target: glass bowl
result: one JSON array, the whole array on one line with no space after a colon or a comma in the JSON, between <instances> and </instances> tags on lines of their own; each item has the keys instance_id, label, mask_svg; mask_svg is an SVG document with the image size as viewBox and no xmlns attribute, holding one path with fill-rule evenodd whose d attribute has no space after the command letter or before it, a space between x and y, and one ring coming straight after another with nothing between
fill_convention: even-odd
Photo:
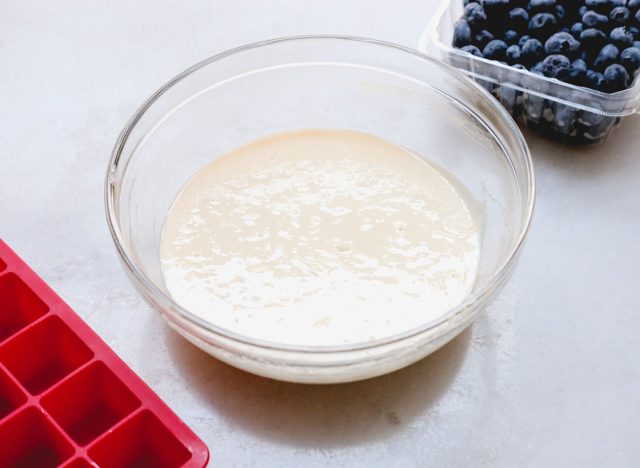
<instances>
[{"instance_id":1,"label":"glass bowl","mask_svg":"<svg viewBox=\"0 0 640 468\"><path fill-rule=\"evenodd\" d=\"M118 252L135 287L175 330L206 352L234 366L259 375L295 382L331 383L357 380L383 374L413 363L442 346L466 328L508 280L529 227L534 201L534 179L529 150L518 128L506 111L482 88L451 67L409 48L364 38L324 36L305 36L264 41L222 53L187 69L156 92L135 114L118 137L107 171L105 190L108 224ZM173 301L163 282L159 252L163 223L176 194L198 169L225 152L257 137L301 128L340 128L370 133L402 145L453 174L475 200L482 219L482 241L478 274L472 290L463 302L434 321L385 339L339 346L303 346L257 340L237 334L199 318Z\"/></svg>"}]
</instances>

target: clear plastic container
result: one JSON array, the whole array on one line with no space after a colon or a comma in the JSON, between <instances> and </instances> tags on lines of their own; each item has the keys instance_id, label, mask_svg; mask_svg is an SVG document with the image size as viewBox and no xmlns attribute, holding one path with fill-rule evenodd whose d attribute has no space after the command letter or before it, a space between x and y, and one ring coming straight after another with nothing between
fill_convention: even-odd
<instances>
[{"instance_id":1,"label":"clear plastic container","mask_svg":"<svg viewBox=\"0 0 640 468\"><path fill-rule=\"evenodd\" d=\"M296 382L323 383L352 381L383 374L415 362L453 339L485 308L509 278L531 221L534 199L534 178L529 152L521 133L506 111L487 93L457 70L409 48L362 38L309 36L279 39L246 46L215 56L183 72L151 97L126 126L116 143L106 178L106 198L108 221L117 249L134 285L177 331L205 351L234 366L264 376ZM340 346L301 345L270 341L241 335L191 313L173 300L162 279L159 250L163 222L177 193L198 169L229 150L261 136L301 128L339 128L368 132L402 145L454 174L478 203L478 216L483 219L480 258L475 284L464 301L435 320L392 336Z\"/></svg>"},{"instance_id":2,"label":"clear plastic container","mask_svg":"<svg viewBox=\"0 0 640 468\"><path fill-rule=\"evenodd\" d=\"M461 70L482 85L500 101L516 120L522 123L528 128L538 131L551 138L574 144L602 142L620 122L622 118L637 112L640 102L640 80L636 79L632 87L622 91L609 94L570 84L514 68L499 62L473 56L451 46L455 22L461 18L463 13L463 0L444 0L435 13L419 40L418 50L433 56Z\"/></svg>"}]
</instances>

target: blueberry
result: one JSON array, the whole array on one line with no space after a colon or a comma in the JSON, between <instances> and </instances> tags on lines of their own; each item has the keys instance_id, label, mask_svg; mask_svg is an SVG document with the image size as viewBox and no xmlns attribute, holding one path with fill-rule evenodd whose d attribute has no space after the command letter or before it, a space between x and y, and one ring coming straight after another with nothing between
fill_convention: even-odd
<instances>
[{"instance_id":1,"label":"blueberry","mask_svg":"<svg viewBox=\"0 0 640 468\"><path fill-rule=\"evenodd\" d=\"M589 63L590 61L589 55L586 51L582 51L580 54L579 59L583 60L585 63Z\"/></svg>"},{"instance_id":2,"label":"blueberry","mask_svg":"<svg viewBox=\"0 0 640 468\"><path fill-rule=\"evenodd\" d=\"M524 31L528 27L529 21L529 15L527 11L523 8L515 8L509 11L509 26L513 29L517 31Z\"/></svg>"},{"instance_id":3,"label":"blueberry","mask_svg":"<svg viewBox=\"0 0 640 468\"><path fill-rule=\"evenodd\" d=\"M467 21L471 27L479 27L487 21L487 16L483 8L480 4L476 3L470 3L464 7L464 17Z\"/></svg>"},{"instance_id":4,"label":"blueberry","mask_svg":"<svg viewBox=\"0 0 640 468\"><path fill-rule=\"evenodd\" d=\"M578 17L581 18L582 18L585 13L589 11L589 9L587 6L583 5L584 6L579 7L578 12Z\"/></svg>"},{"instance_id":5,"label":"blueberry","mask_svg":"<svg viewBox=\"0 0 640 468\"><path fill-rule=\"evenodd\" d=\"M551 13L555 11L556 4L556 0L530 0L528 4L528 8L529 12L534 13L547 12Z\"/></svg>"},{"instance_id":6,"label":"blueberry","mask_svg":"<svg viewBox=\"0 0 640 468\"><path fill-rule=\"evenodd\" d=\"M617 125L620 121L620 117L602 117L600 123L589 128L584 134L585 142L590 143L596 143L601 141L607 137L614 125Z\"/></svg>"},{"instance_id":7,"label":"blueberry","mask_svg":"<svg viewBox=\"0 0 640 468\"><path fill-rule=\"evenodd\" d=\"M636 24L640 24L640 9L639 9L634 16L635 22Z\"/></svg>"},{"instance_id":8,"label":"blueberry","mask_svg":"<svg viewBox=\"0 0 640 468\"><path fill-rule=\"evenodd\" d=\"M460 20L455 23L454 27L453 40L453 46L458 48L462 47L471 43L471 28L466 20Z\"/></svg>"},{"instance_id":9,"label":"blueberry","mask_svg":"<svg viewBox=\"0 0 640 468\"><path fill-rule=\"evenodd\" d=\"M494 39L494 35L485 29L478 32L474 37L474 41L475 45L481 49L485 49L484 48L489 42L490 41Z\"/></svg>"},{"instance_id":10,"label":"blueberry","mask_svg":"<svg viewBox=\"0 0 640 468\"><path fill-rule=\"evenodd\" d=\"M637 39L640 34L640 28L634 27L633 26L628 28L629 32L631 33L634 38L634 40Z\"/></svg>"},{"instance_id":11,"label":"blueberry","mask_svg":"<svg viewBox=\"0 0 640 468\"><path fill-rule=\"evenodd\" d=\"M479 48L473 45L466 45L461 48L461 50L470 54L474 56L481 57L482 57L482 53Z\"/></svg>"},{"instance_id":12,"label":"blueberry","mask_svg":"<svg viewBox=\"0 0 640 468\"><path fill-rule=\"evenodd\" d=\"M566 56L558 54L554 54L546 57L543 61L543 67L542 71L544 76L561 80L565 79L569 74L571 62L569 60Z\"/></svg>"},{"instance_id":13,"label":"blueberry","mask_svg":"<svg viewBox=\"0 0 640 468\"><path fill-rule=\"evenodd\" d=\"M607 16L599 14L594 11L590 10L582 16L582 21L583 25L587 28L603 28L607 26L609 22L609 18Z\"/></svg>"},{"instance_id":14,"label":"blueberry","mask_svg":"<svg viewBox=\"0 0 640 468\"><path fill-rule=\"evenodd\" d=\"M580 34L583 32L584 28L583 24L580 22L576 22L571 26L570 31L571 33L576 39L579 38Z\"/></svg>"},{"instance_id":15,"label":"blueberry","mask_svg":"<svg viewBox=\"0 0 640 468\"><path fill-rule=\"evenodd\" d=\"M521 50L519 46L515 45L512 45L507 48L506 53L507 63L512 64L516 63L520 60L521 54Z\"/></svg>"},{"instance_id":16,"label":"blueberry","mask_svg":"<svg viewBox=\"0 0 640 468\"><path fill-rule=\"evenodd\" d=\"M530 39L530 36L526 35L522 35L524 36L521 36L518 42L518 46L521 48L523 47L526 42Z\"/></svg>"},{"instance_id":17,"label":"blueberry","mask_svg":"<svg viewBox=\"0 0 640 468\"><path fill-rule=\"evenodd\" d=\"M615 45L611 44L606 44L601 50L597 56L594 62L594 69L597 71L602 71L610 65L614 63L618 60L619 53L619 49Z\"/></svg>"},{"instance_id":18,"label":"blueberry","mask_svg":"<svg viewBox=\"0 0 640 468\"><path fill-rule=\"evenodd\" d=\"M640 8L640 0L628 0L627 5L628 8L632 10L636 10Z\"/></svg>"},{"instance_id":19,"label":"blueberry","mask_svg":"<svg viewBox=\"0 0 640 468\"><path fill-rule=\"evenodd\" d=\"M544 66L543 62L538 62L530 68L530 72L535 73L533 74L543 75L544 77L543 69L544 71Z\"/></svg>"},{"instance_id":20,"label":"blueberry","mask_svg":"<svg viewBox=\"0 0 640 468\"><path fill-rule=\"evenodd\" d=\"M604 76L600 73L593 70L588 70L586 76L587 83L589 87L595 90L602 91L604 88Z\"/></svg>"},{"instance_id":21,"label":"blueberry","mask_svg":"<svg viewBox=\"0 0 640 468\"><path fill-rule=\"evenodd\" d=\"M527 117L527 123L532 124L538 124L541 118L544 111L545 99L535 95L531 94L526 94L525 98L524 107L525 112Z\"/></svg>"},{"instance_id":22,"label":"blueberry","mask_svg":"<svg viewBox=\"0 0 640 468\"><path fill-rule=\"evenodd\" d=\"M557 21L554 15L547 13L539 13L534 15L531 19L529 23L529 29L530 35L536 37L540 38L545 39L551 35L556 28Z\"/></svg>"},{"instance_id":23,"label":"blueberry","mask_svg":"<svg viewBox=\"0 0 640 468\"><path fill-rule=\"evenodd\" d=\"M564 135L569 135L575 129L576 117L578 111L575 107L560 103L554 103L553 108L553 112L554 118L553 122L555 131L559 132Z\"/></svg>"},{"instance_id":24,"label":"blueberry","mask_svg":"<svg viewBox=\"0 0 640 468\"><path fill-rule=\"evenodd\" d=\"M492 93L509 112L514 112L516 105L516 101L518 97L518 91L512 88L504 86L500 86Z\"/></svg>"},{"instance_id":25,"label":"blueberry","mask_svg":"<svg viewBox=\"0 0 640 468\"><path fill-rule=\"evenodd\" d=\"M545 50L548 55L558 54L562 54L576 56L579 52L580 46L580 42L575 39L571 34L564 32L560 32L551 36L545 43Z\"/></svg>"},{"instance_id":26,"label":"blueberry","mask_svg":"<svg viewBox=\"0 0 640 468\"><path fill-rule=\"evenodd\" d=\"M609 92L615 92L620 91L625 89L629 86L630 78L627 72L623 66L619 64L612 64L606 68L603 74L605 82L605 89Z\"/></svg>"},{"instance_id":27,"label":"blueberry","mask_svg":"<svg viewBox=\"0 0 640 468\"><path fill-rule=\"evenodd\" d=\"M508 44L516 44L518 40L519 36L519 35L516 31L512 30L507 30L509 31L506 31L503 37L504 41Z\"/></svg>"},{"instance_id":28,"label":"blueberry","mask_svg":"<svg viewBox=\"0 0 640 468\"><path fill-rule=\"evenodd\" d=\"M598 113L592 112L588 112L584 111L580 116L577 121L583 126L589 128L600 124L606 117ZM604 79L602 76L602 84L604 83ZM601 75L598 72L597 75Z\"/></svg>"},{"instance_id":29,"label":"blueberry","mask_svg":"<svg viewBox=\"0 0 640 468\"><path fill-rule=\"evenodd\" d=\"M630 76L634 76L635 72L640 68L640 49L634 47L630 47L622 51L620 55L620 60L621 64L625 67Z\"/></svg>"},{"instance_id":30,"label":"blueberry","mask_svg":"<svg viewBox=\"0 0 640 468\"><path fill-rule=\"evenodd\" d=\"M543 117L544 121L548 122L550 123L554 121L554 106L552 101L546 100L545 100L542 117Z\"/></svg>"},{"instance_id":31,"label":"blueberry","mask_svg":"<svg viewBox=\"0 0 640 468\"><path fill-rule=\"evenodd\" d=\"M568 78L570 83L578 85L582 85L586 79L587 69L587 64L581 59L575 59L571 64Z\"/></svg>"},{"instance_id":32,"label":"blueberry","mask_svg":"<svg viewBox=\"0 0 640 468\"><path fill-rule=\"evenodd\" d=\"M491 60L497 60L504 61L506 58L506 53L508 46L504 41L498 39L494 39L487 44L483 50L483 54L484 58Z\"/></svg>"},{"instance_id":33,"label":"blueberry","mask_svg":"<svg viewBox=\"0 0 640 468\"><path fill-rule=\"evenodd\" d=\"M539 40L535 39L530 39L526 41L522 47L521 62L526 65L531 65L536 63L540 61L543 57L544 48L542 44Z\"/></svg>"},{"instance_id":34,"label":"blueberry","mask_svg":"<svg viewBox=\"0 0 640 468\"><path fill-rule=\"evenodd\" d=\"M555 8L555 15L559 23L564 23L566 19L566 12L565 8L561 5L557 5Z\"/></svg>"},{"instance_id":35,"label":"blueberry","mask_svg":"<svg viewBox=\"0 0 640 468\"><path fill-rule=\"evenodd\" d=\"M609 18L611 22L617 25L626 25L629 21L631 17L631 13L629 9L625 7L617 7L613 9L609 14Z\"/></svg>"},{"instance_id":36,"label":"blueberry","mask_svg":"<svg viewBox=\"0 0 640 468\"><path fill-rule=\"evenodd\" d=\"M512 68L519 69L517 70L527 71L527 68L523 65L519 63L515 63L517 64L512 65Z\"/></svg>"},{"instance_id":37,"label":"blueberry","mask_svg":"<svg viewBox=\"0 0 640 468\"><path fill-rule=\"evenodd\" d=\"M613 29L610 34L610 39L613 44L621 48L625 48L631 46L634 39L633 35L626 26L621 26Z\"/></svg>"},{"instance_id":38,"label":"blueberry","mask_svg":"<svg viewBox=\"0 0 640 468\"><path fill-rule=\"evenodd\" d=\"M589 28L584 30L580 35L580 41L582 45L584 51L594 56L606 43L608 38L606 34L598 29L593 28Z\"/></svg>"},{"instance_id":39,"label":"blueberry","mask_svg":"<svg viewBox=\"0 0 640 468\"><path fill-rule=\"evenodd\" d=\"M634 47L640 49L640 41L635 41L632 43L632 47Z\"/></svg>"}]
</instances>

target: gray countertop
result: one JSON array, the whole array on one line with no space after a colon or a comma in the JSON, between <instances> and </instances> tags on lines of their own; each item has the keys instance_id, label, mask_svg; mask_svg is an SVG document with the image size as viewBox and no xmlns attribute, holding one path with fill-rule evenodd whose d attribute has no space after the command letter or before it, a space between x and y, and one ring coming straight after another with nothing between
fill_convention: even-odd
<instances>
[{"instance_id":1,"label":"gray countertop","mask_svg":"<svg viewBox=\"0 0 640 468\"><path fill-rule=\"evenodd\" d=\"M106 226L103 207L103 176L114 140L135 108L165 81L192 64L227 48L270 37L306 33L331 33L363 35L414 46L438 0L190 1L40 1L0 1L0 234L209 445L214 466L453 466L637 466L640 456L640 277L640 189L639 118L629 117L604 145L575 149L559 146L527 133L537 173L538 200L530 236L515 275L497 301L470 329L437 353L404 370L372 380L336 386L305 386L272 381L240 372L204 354L173 333L133 290L120 266Z\"/></svg>"}]
</instances>

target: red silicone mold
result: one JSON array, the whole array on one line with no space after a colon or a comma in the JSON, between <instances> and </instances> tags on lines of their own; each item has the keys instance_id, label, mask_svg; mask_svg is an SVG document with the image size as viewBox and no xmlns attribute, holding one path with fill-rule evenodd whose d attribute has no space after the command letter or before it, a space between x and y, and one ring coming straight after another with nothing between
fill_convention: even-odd
<instances>
[{"instance_id":1,"label":"red silicone mold","mask_svg":"<svg viewBox=\"0 0 640 468\"><path fill-rule=\"evenodd\" d=\"M0 467L24 467L33 468L62 466L66 468L108 467L205 467L209 457L207 447L159 398L4 242L0 239Z\"/></svg>"}]
</instances>

